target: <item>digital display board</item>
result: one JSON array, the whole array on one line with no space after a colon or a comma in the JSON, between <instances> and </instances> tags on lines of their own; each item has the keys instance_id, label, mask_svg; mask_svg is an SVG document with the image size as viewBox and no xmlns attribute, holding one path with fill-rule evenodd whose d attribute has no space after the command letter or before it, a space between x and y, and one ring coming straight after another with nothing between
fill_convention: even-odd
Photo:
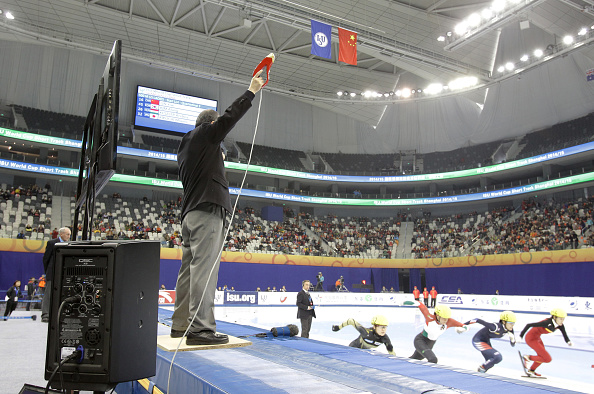
<instances>
[{"instance_id":1,"label":"digital display board","mask_svg":"<svg viewBox=\"0 0 594 394\"><path fill-rule=\"evenodd\" d=\"M451 179L484 175L524 167L594 150L594 141L583 144L577 145L531 157L485 167L441 173L385 176L357 176L309 173L298 171L260 166L252 164L248 168L247 164L225 161L225 168L240 171L247 170L252 173L266 174L276 176L330 182L359 183L379 183L422 182ZM4 128L0 128L0 137L5 137L38 143L80 148L81 141L67 139L36 134ZM117 154L171 161L177 161L177 155L173 153L159 152L128 147L117 146Z\"/></svg>"},{"instance_id":2,"label":"digital display board","mask_svg":"<svg viewBox=\"0 0 594 394\"><path fill-rule=\"evenodd\" d=\"M580 184L594 181L594 172L590 172L558 179L493 191L442 197L414 198L410 199L371 199L319 197L246 189L241 190L235 187L230 187L228 192L232 195L239 195L258 198L278 200L287 202L345 206L389 207L446 204L482 201L505 197L509 197ZM0 168L30 172L41 174L77 177L78 169L51 166L0 159ZM134 184L155 187L161 187L177 189L183 189L180 181L120 174L116 173L111 177L110 181Z\"/></svg>"},{"instance_id":3,"label":"digital display board","mask_svg":"<svg viewBox=\"0 0 594 394\"><path fill-rule=\"evenodd\" d=\"M152 129L175 133L184 134L194 129L196 120L199 113L207 109L217 110L218 101L214 100L181 94L142 86L138 86L137 91L136 102L135 127Z\"/></svg>"}]
</instances>

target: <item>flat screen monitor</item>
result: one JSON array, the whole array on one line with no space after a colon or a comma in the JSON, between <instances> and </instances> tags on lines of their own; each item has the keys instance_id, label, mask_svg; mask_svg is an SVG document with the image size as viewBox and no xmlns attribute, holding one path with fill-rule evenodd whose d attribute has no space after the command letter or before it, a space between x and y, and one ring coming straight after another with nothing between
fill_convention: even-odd
<instances>
[{"instance_id":1,"label":"flat screen monitor","mask_svg":"<svg viewBox=\"0 0 594 394\"><path fill-rule=\"evenodd\" d=\"M209 99L181 94L169 91L161 90L143 86L138 86L136 100L135 127L143 129L159 131L174 135L182 135L194 129L196 120L199 113L207 109L217 110L218 101Z\"/></svg>"}]
</instances>

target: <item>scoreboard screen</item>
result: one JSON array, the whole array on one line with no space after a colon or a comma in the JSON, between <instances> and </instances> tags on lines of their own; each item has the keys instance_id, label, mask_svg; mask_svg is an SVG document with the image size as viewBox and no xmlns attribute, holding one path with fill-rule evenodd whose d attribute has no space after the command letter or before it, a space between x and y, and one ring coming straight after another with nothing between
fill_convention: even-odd
<instances>
[{"instance_id":1,"label":"scoreboard screen","mask_svg":"<svg viewBox=\"0 0 594 394\"><path fill-rule=\"evenodd\" d=\"M137 127L153 129L184 134L194 129L196 120L199 113L207 109L217 110L218 101L209 99L185 95L173 92L160 90L142 86L138 86L137 90L136 103L135 126Z\"/></svg>"}]
</instances>

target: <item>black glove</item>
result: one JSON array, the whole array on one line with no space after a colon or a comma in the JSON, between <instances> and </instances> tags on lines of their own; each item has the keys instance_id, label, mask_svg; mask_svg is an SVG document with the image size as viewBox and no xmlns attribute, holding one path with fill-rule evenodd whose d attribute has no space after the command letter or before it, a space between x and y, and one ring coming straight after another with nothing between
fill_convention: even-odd
<instances>
[{"instance_id":1,"label":"black glove","mask_svg":"<svg viewBox=\"0 0 594 394\"><path fill-rule=\"evenodd\" d=\"M332 327L332 331L333 331L335 332L340 330L340 327L337 325L333 325Z\"/></svg>"}]
</instances>

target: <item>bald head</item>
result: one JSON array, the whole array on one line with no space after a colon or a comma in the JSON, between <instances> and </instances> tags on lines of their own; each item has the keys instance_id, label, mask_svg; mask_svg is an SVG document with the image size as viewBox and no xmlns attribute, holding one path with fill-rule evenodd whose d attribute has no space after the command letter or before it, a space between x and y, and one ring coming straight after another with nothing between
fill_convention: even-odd
<instances>
[{"instance_id":1,"label":"bald head","mask_svg":"<svg viewBox=\"0 0 594 394\"><path fill-rule=\"evenodd\" d=\"M197 118L195 126L197 127L202 124L205 123L209 123L213 122L217 120L219 115L218 115L217 111L210 109L208 109L201 112L200 113Z\"/></svg>"},{"instance_id":2,"label":"bald head","mask_svg":"<svg viewBox=\"0 0 594 394\"><path fill-rule=\"evenodd\" d=\"M69 228L65 227L59 229L59 237L64 241L70 241L71 231Z\"/></svg>"}]
</instances>

